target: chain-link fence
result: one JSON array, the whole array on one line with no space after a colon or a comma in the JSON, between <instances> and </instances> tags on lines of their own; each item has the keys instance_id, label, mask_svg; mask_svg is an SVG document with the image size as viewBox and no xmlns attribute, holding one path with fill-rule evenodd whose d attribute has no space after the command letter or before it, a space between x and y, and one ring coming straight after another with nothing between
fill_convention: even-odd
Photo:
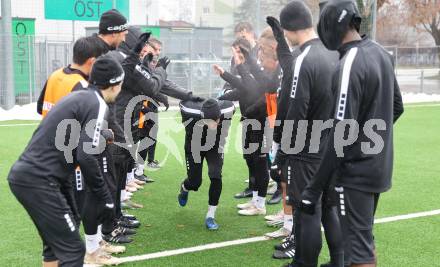
<instances>
[{"instance_id":1,"label":"chain-link fence","mask_svg":"<svg viewBox=\"0 0 440 267\"><path fill-rule=\"evenodd\" d=\"M73 41L51 41L44 37L26 36L19 41L19 45L15 47L13 52L14 78L14 101L16 105L22 105L36 102L47 79L52 72L71 63ZM228 57L217 56L214 50L203 53L197 49L195 52L190 44L179 51L179 56L171 56L172 62L168 69L168 78L172 81L187 89L191 90L195 93L204 96L213 96L217 95L223 86L223 82L220 77L213 72L212 64L216 64L228 69L229 63L230 62ZM165 40L163 54L166 55L169 45L176 43L181 43L185 40ZM209 40L205 47L218 47L218 43L222 44L223 40ZM0 97L1 103L5 103L4 100L6 96L4 88L0 88ZM0 78L4 79L3 75L2 66L0 66Z\"/></svg>"},{"instance_id":2,"label":"chain-link fence","mask_svg":"<svg viewBox=\"0 0 440 267\"><path fill-rule=\"evenodd\" d=\"M15 104L20 105L31 103L37 100L48 76L54 71L69 64L71 60L73 42L68 38L64 41L51 41L48 37L40 36L23 36L14 38L13 60L14 72L14 98ZM226 46L223 40L205 40L204 51L201 51L200 46L190 45L198 40L165 39L163 47L163 55L171 55L173 61L168 70L170 80L202 96L216 96L220 91L224 83L213 71L212 65L217 64L228 70L231 58L218 46ZM394 57L396 64L398 79L403 92L420 92L440 94L440 84L439 71L440 61L439 57L440 47L385 47ZM0 97L1 103L5 103L6 92L0 87ZM0 79L4 74L4 66L0 66ZM180 44L180 51L175 51L175 44ZM182 43L189 43L183 46Z\"/></svg>"}]
</instances>

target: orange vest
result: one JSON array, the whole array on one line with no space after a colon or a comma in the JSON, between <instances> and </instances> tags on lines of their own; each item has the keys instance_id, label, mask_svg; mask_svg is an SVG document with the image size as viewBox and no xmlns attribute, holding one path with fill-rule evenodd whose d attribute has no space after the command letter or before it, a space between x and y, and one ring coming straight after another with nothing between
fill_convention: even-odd
<instances>
[{"instance_id":1,"label":"orange vest","mask_svg":"<svg viewBox=\"0 0 440 267\"><path fill-rule=\"evenodd\" d=\"M145 114L141 112L140 111L139 122L138 128L141 129L144 127ZM143 102L143 106L146 107L148 106L148 100L144 100Z\"/></svg>"},{"instance_id":2,"label":"orange vest","mask_svg":"<svg viewBox=\"0 0 440 267\"><path fill-rule=\"evenodd\" d=\"M47 80L45 93L44 98L42 113L43 119L53 106L60 100L65 96L68 95L79 82L86 82L84 78L80 74L74 73L70 74L66 74L63 70L63 68L61 68L52 73L48 80Z\"/></svg>"},{"instance_id":3,"label":"orange vest","mask_svg":"<svg viewBox=\"0 0 440 267\"><path fill-rule=\"evenodd\" d=\"M277 112L277 93L265 93L266 101L266 109L269 121L269 124L270 128L274 128L275 127L275 123Z\"/></svg>"}]
</instances>

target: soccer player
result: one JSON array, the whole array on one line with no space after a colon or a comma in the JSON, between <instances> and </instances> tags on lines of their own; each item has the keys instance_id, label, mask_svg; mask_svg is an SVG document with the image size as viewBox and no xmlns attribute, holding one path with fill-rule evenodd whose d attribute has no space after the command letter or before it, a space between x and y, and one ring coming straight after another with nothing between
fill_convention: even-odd
<instances>
[{"instance_id":1,"label":"soccer player","mask_svg":"<svg viewBox=\"0 0 440 267\"><path fill-rule=\"evenodd\" d=\"M301 202L301 194L319 167L325 147L327 132L324 132L316 141L313 131L315 121L325 121L330 118L330 111L332 107L331 79L338 57L336 53L328 51L321 42L313 29L312 16L310 9L301 1L295 0L286 5L280 13L280 22L286 37L293 45L298 45L301 53L296 59L293 65L293 76L292 85L288 99L288 105L285 117L281 141L281 147L276 156L278 165L282 166L287 175L288 189L287 202L295 208L294 234L295 242L282 253L289 255L295 255L294 266L317 266L318 258L322 244L320 227L321 223L321 206L317 204L314 216L304 213L298 209Z\"/></svg>"},{"instance_id":2,"label":"soccer player","mask_svg":"<svg viewBox=\"0 0 440 267\"><path fill-rule=\"evenodd\" d=\"M215 214L219 201L222 189L222 174L223 160L224 156L223 151L233 114L235 110L233 103L229 101L218 101L214 99L208 99L202 102L200 101L182 101L180 105L182 120L185 126L185 152L187 171L187 178L182 182L178 199L180 206L186 206L188 199L189 191L197 191L202 183L202 173L203 161L206 159L208 166L208 174L211 181L209 191L209 204L205 224L208 230L217 230L219 227L215 219Z\"/></svg>"},{"instance_id":3,"label":"soccer player","mask_svg":"<svg viewBox=\"0 0 440 267\"><path fill-rule=\"evenodd\" d=\"M333 77L332 88L335 94L336 105L333 111L334 124L330 132L328 147L319 170L302 195L303 210L312 212L332 173L337 172L336 187L340 199L338 211L341 222L344 242L344 266L369 267L377 266L373 230L374 217L380 194L390 189L393 165L393 125L403 112L402 96L395 75L393 58L383 47L368 38L359 34L361 16L355 2L347 0L339 1L330 0L323 8L318 26L318 33L325 46L329 49L338 51L341 59ZM348 145L341 145L345 136L339 125L343 125L349 135L358 128L359 132ZM368 127L375 127L376 131L372 130L377 138L372 138Z\"/></svg>"},{"instance_id":4,"label":"soccer player","mask_svg":"<svg viewBox=\"0 0 440 267\"><path fill-rule=\"evenodd\" d=\"M93 36L102 42L106 49L105 53L114 50L118 48L123 41L124 43L127 33L128 26L127 24L127 20L117 9L113 9L103 13L100 19L99 24L99 30L98 34L94 34Z\"/></svg>"},{"instance_id":5,"label":"soccer player","mask_svg":"<svg viewBox=\"0 0 440 267\"><path fill-rule=\"evenodd\" d=\"M234 29L234 33L236 40L246 40L247 44L244 45L249 47L250 54L253 58L257 58L258 50L258 44L256 39L256 35L252 25L248 22L241 22L236 25ZM252 192L251 188L255 187L255 179L252 175L250 167L246 162L248 169L248 178L249 184L247 188L241 192L234 195L234 197L238 199L252 197ZM229 72L233 75L238 75L238 73L233 56L231 59L230 69ZM226 82L223 88L223 93L227 92L234 89L230 83Z\"/></svg>"},{"instance_id":6,"label":"soccer player","mask_svg":"<svg viewBox=\"0 0 440 267\"><path fill-rule=\"evenodd\" d=\"M102 147L100 135L101 130L105 129L105 121L108 107L106 103L114 102L120 90L124 74L122 66L110 58L101 58L96 61L91 71L90 84L88 90L83 90L70 94L61 100L47 115L35 132L25 150L11 169L8 178L11 190L17 199L27 211L38 231L43 242L43 250L44 266L83 266L85 248L79 234L78 227L72 211L75 202L72 198L71 185L71 174L74 170L74 166L79 165L84 175L86 183L99 199L99 209L103 218L110 218L114 210L114 204L110 193L104 183L96 152ZM93 131L93 137L88 136L88 130Z\"/></svg>"}]
</instances>

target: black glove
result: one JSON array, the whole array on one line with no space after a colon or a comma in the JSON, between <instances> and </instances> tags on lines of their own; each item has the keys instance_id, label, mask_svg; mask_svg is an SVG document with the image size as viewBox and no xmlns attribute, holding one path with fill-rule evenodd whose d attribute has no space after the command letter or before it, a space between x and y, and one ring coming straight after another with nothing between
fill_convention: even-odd
<instances>
[{"instance_id":1,"label":"black glove","mask_svg":"<svg viewBox=\"0 0 440 267\"><path fill-rule=\"evenodd\" d=\"M168 57L163 57L159 59L157 65L157 67L162 67L165 71L167 67L171 61L170 60Z\"/></svg>"},{"instance_id":2,"label":"black glove","mask_svg":"<svg viewBox=\"0 0 440 267\"><path fill-rule=\"evenodd\" d=\"M169 109L169 105L168 98L166 95L160 94L156 97L156 100L164 105L166 109L165 111L167 111Z\"/></svg>"},{"instance_id":3,"label":"black glove","mask_svg":"<svg viewBox=\"0 0 440 267\"><path fill-rule=\"evenodd\" d=\"M280 148L276 154L275 159L273 165L277 165L281 169L282 167L285 163L287 159L287 154L285 154Z\"/></svg>"},{"instance_id":4,"label":"black glove","mask_svg":"<svg viewBox=\"0 0 440 267\"><path fill-rule=\"evenodd\" d=\"M141 111L144 115L150 113L148 112L153 112L153 110L148 106L146 106L142 105Z\"/></svg>"},{"instance_id":5,"label":"black glove","mask_svg":"<svg viewBox=\"0 0 440 267\"><path fill-rule=\"evenodd\" d=\"M191 95L190 100L196 102L202 102L206 100L205 98L198 96Z\"/></svg>"},{"instance_id":6,"label":"black glove","mask_svg":"<svg viewBox=\"0 0 440 267\"><path fill-rule=\"evenodd\" d=\"M112 221L113 221L115 217L115 207L113 203L105 203L102 208L102 210L101 217L102 221L107 221L105 222Z\"/></svg>"},{"instance_id":7,"label":"black glove","mask_svg":"<svg viewBox=\"0 0 440 267\"><path fill-rule=\"evenodd\" d=\"M281 166L278 165L274 163L274 164L271 165L270 170L270 176L272 179L273 180L278 183L281 182L281 177L280 173L281 169Z\"/></svg>"},{"instance_id":8,"label":"black glove","mask_svg":"<svg viewBox=\"0 0 440 267\"><path fill-rule=\"evenodd\" d=\"M275 38L277 41L278 42L285 40L284 33L279 21L274 17L270 16L269 15L266 19L267 24L271 27Z\"/></svg>"},{"instance_id":9,"label":"black glove","mask_svg":"<svg viewBox=\"0 0 440 267\"><path fill-rule=\"evenodd\" d=\"M113 143L114 139L114 134L112 130L110 129L105 129L101 131L101 135L103 136L107 143Z\"/></svg>"},{"instance_id":10,"label":"black glove","mask_svg":"<svg viewBox=\"0 0 440 267\"><path fill-rule=\"evenodd\" d=\"M151 63L154 57L155 56L151 53L148 53L143 59L142 65L148 68L150 67L150 63Z\"/></svg>"},{"instance_id":11,"label":"black glove","mask_svg":"<svg viewBox=\"0 0 440 267\"><path fill-rule=\"evenodd\" d=\"M135 46L132 50L135 54L139 54L142 50L146 44L146 43L150 37L151 33L152 32L145 32L139 36L138 41Z\"/></svg>"},{"instance_id":12,"label":"black glove","mask_svg":"<svg viewBox=\"0 0 440 267\"><path fill-rule=\"evenodd\" d=\"M320 200L321 192L318 192L308 187L306 187L303 192L301 196L301 201L299 205L300 210L307 214L313 215L315 212L316 203Z\"/></svg>"}]
</instances>

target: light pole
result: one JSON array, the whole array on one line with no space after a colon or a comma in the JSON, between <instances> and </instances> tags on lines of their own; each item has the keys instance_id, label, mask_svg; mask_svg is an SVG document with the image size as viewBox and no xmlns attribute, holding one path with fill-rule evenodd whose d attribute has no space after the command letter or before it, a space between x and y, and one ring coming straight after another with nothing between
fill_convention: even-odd
<instances>
[{"instance_id":1,"label":"light pole","mask_svg":"<svg viewBox=\"0 0 440 267\"><path fill-rule=\"evenodd\" d=\"M12 30L11 5L11 0L1 0L1 10L2 14L1 25L1 34L0 34L2 42L2 53L0 53L1 61L1 65L4 69L3 70L3 84L2 89L4 98L2 102L2 106L7 110L12 108L15 104L14 79L13 59Z\"/></svg>"}]
</instances>

